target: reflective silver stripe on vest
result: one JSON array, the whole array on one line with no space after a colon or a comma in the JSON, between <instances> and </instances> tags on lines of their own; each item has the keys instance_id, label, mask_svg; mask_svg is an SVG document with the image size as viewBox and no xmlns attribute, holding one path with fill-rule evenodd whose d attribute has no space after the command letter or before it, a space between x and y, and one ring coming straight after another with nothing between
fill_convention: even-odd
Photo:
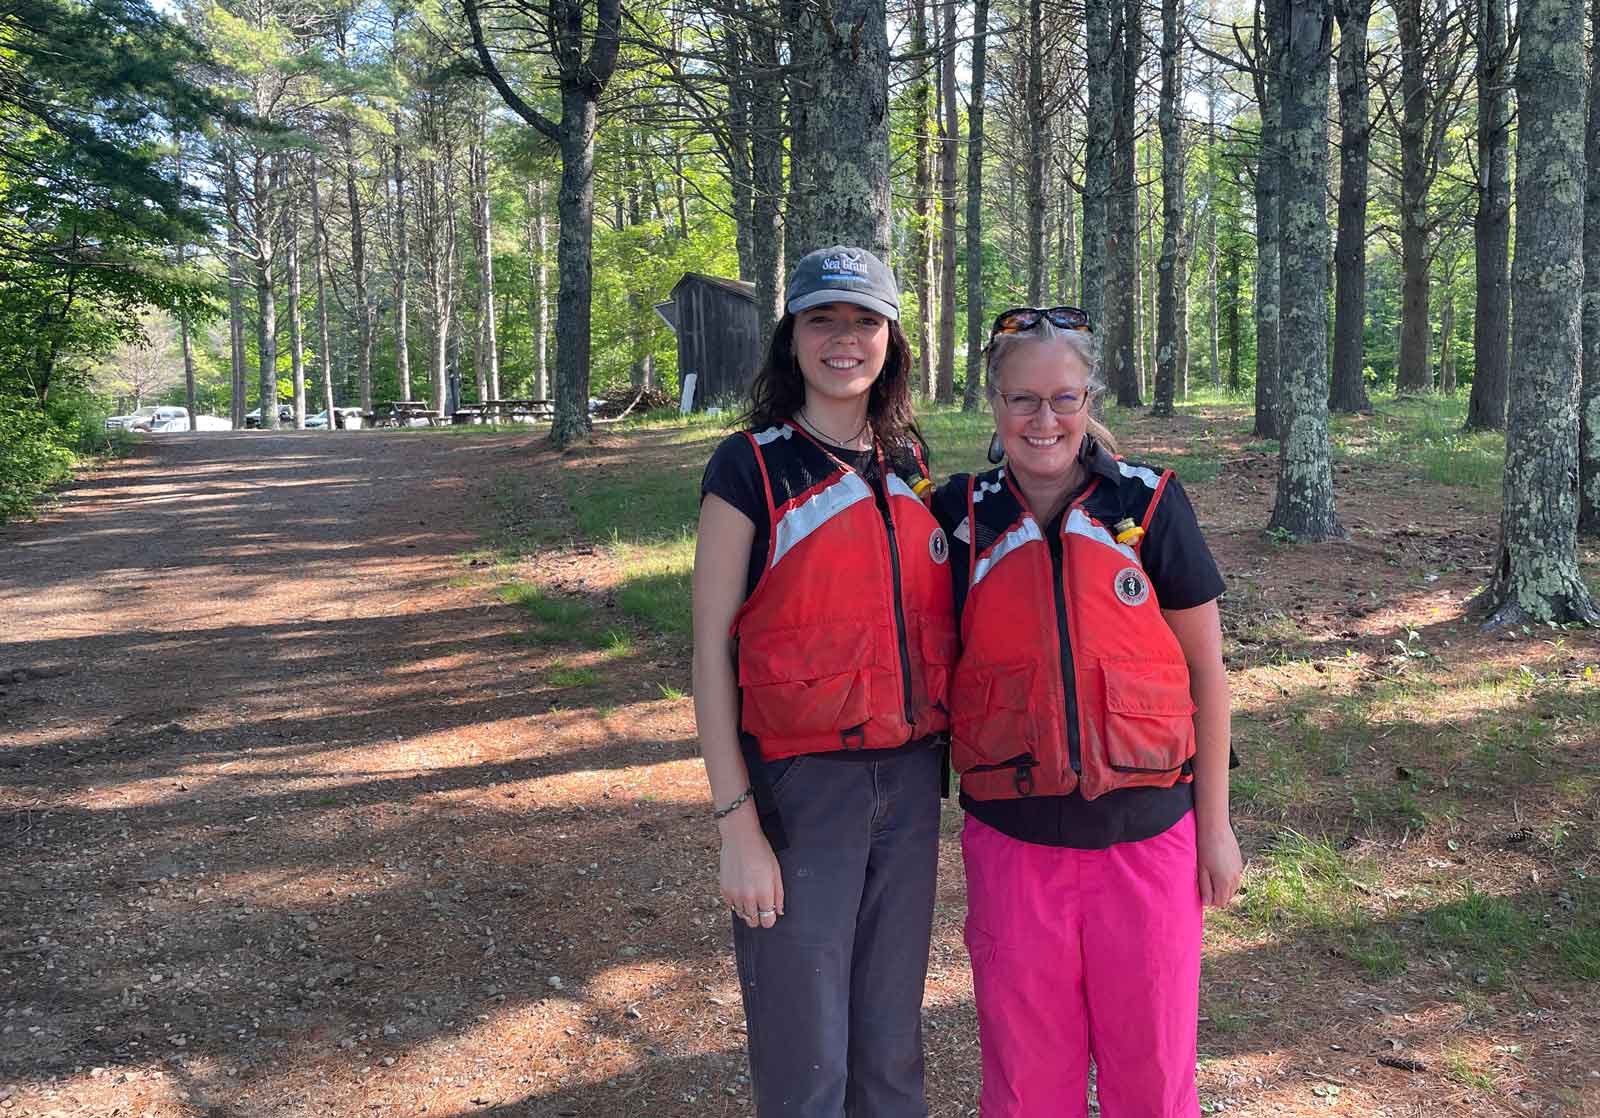
<instances>
[{"instance_id":1,"label":"reflective silver stripe on vest","mask_svg":"<svg viewBox=\"0 0 1600 1118\"><path fill-rule=\"evenodd\" d=\"M753 437L758 445L764 446L779 438L788 439L793 436L793 429L785 424L771 427L763 431L754 433Z\"/></svg>"},{"instance_id":2,"label":"reflective silver stripe on vest","mask_svg":"<svg viewBox=\"0 0 1600 1118\"><path fill-rule=\"evenodd\" d=\"M1043 543L1043 537L1037 524L1032 516L1024 516L1022 522L998 541L994 546L976 565L972 575L971 586L975 587L1006 554L1030 542Z\"/></svg>"},{"instance_id":3,"label":"reflective silver stripe on vest","mask_svg":"<svg viewBox=\"0 0 1600 1118\"><path fill-rule=\"evenodd\" d=\"M1118 460L1117 465L1122 476L1128 478L1137 478L1153 490L1157 488L1159 481L1159 476L1148 468L1132 466L1124 461Z\"/></svg>"},{"instance_id":4,"label":"reflective silver stripe on vest","mask_svg":"<svg viewBox=\"0 0 1600 1118\"><path fill-rule=\"evenodd\" d=\"M785 513L775 526L773 551L770 566L774 568L787 552L832 518L859 501L872 499L872 491L856 473L846 473L839 480Z\"/></svg>"},{"instance_id":5,"label":"reflective silver stripe on vest","mask_svg":"<svg viewBox=\"0 0 1600 1118\"><path fill-rule=\"evenodd\" d=\"M1080 509L1074 508L1069 515L1063 531L1080 535L1118 551L1136 565L1138 560L1131 548L1118 542L1107 530L1091 521Z\"/></svg>"},{"instance_id":6,"label":"reflective silver stripe on vest","mask_svg":"<svg viewBox=\"0 0 1600 1118\"><path fill-rule=\"evenodd\" d=\"M897 475L891 473L888 479L887 490L889 495L909 498L920 503L920 499L909 485Z\"/></svg>"}]
</instances>

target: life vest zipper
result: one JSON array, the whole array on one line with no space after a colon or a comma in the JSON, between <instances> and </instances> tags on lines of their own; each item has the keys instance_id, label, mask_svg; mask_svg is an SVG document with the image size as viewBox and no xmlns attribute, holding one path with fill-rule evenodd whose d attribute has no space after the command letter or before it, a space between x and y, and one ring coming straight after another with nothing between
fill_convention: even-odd
<instances>
[{"instance_id":1,"label":"life vest zipper","mask_svg":"<svg viewBox=\"0 0 1600 1118\"><path fill-rule=\"evenodd\" d=\"M1049 551L1051 559L1050 573L1056 616L1065 711L1069 764L1074 774L1081 775L1082 770L1078 706L1075 683L1075 673L1066 608L1064 585L1065 542L1061 537L1062 531L1058 528L1050 538ZM1062 515L1062 526L1068 513L1064 511Z\"/></svg>"},{"instance_id":2,"label":"life vest zipper","mask_svg":"<svg viewBox=\"0 0 1600 1118\"><path fill-rule=\"evenodd\" d=\"M874 486L874 496L885 524L892 578L894 612L904 698L905 720L908 726L914 726L913 695L906 620L904 614L902 581L897 536L888 496L888 471L880 452L880 486Z\"/></svg>"}]
</instances>

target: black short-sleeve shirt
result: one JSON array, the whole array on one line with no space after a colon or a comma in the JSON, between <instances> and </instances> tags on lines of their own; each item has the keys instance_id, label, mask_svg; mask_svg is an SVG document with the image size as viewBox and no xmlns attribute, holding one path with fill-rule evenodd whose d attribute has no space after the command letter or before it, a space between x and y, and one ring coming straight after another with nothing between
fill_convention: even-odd
<instances>
[{"instance_id":1,"label":"black short-sleeve shirt","mask_svg":"<svg viewBox=\"0 0 1600 1118\"><path fill-rule=\"evenodd\" d=\"M962 807L980 821L1019 841L1083 849L1102 849L1118 843L1138 841L1163 833L1193 808L1192 784L1183 781L1169 788L1119 789L1087 802L1077 790L1067 796L1039 796L1000 800L978 800L962 794ZM1158 601L1164 609L1191 609L1219 597L1226 587L1202 535L1192 506L1176 476L1168 481L1140 549L1140 557ZM932 509L947 531L952 533L966 515L967 475L956 475L936 492ZM952 547L951 559L958 613L965 605L969 556L965 547ZM1061 513L1042 529L1049 542L1055 578L1061 578ZM1116 476L1116 462L1102 448L1089 456L1090 469Z\"/></svg>"}]
</instances>

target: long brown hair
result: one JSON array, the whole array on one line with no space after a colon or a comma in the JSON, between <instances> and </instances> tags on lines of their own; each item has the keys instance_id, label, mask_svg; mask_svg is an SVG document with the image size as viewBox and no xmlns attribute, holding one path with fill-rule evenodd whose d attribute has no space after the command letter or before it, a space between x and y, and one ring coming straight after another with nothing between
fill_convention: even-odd
<instances>
[{"instance_id":1,"label":"long brown hair","mask_svg":"<svg viewBox=\"0 0 1600 1118\"><path fill-rule=\"evenodd\" d=\"M793 350L795 315L786 313L776 326L764 361L752 380L749 388L750 406L740 421L740 425L759 430L790 420L805 403L805 383ZM868 391L867 418L875 437L888 448L910 439L926 446L916 426L911 394L911 350L903 329L897 320L887 320L888 339L883 369Z\"/></svg>"}]
</instances>

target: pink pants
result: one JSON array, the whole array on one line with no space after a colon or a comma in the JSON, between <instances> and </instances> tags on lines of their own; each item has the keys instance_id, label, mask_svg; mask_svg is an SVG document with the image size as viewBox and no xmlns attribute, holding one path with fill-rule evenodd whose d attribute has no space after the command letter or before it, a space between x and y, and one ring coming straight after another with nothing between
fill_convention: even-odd
<instances>
[{"instance_id":1,"label":"pink pants","mask_svg":"<svg viewBox=\"0 0 1600 1118\"><path fill-rule=\"evenodd\" d=\"M1194 816L1191 812L1162 835L1097 851L1022 843L968 816L962 836L968 895L965 937L972 960L982 1055L981 1118L1084 1118L1087 1114L1088 1059L1094 1057L1102 1118L1195 1118L1199 1113L1195 1079L1202 907L1197 888Z\"/></svg>"}]
</instances>

